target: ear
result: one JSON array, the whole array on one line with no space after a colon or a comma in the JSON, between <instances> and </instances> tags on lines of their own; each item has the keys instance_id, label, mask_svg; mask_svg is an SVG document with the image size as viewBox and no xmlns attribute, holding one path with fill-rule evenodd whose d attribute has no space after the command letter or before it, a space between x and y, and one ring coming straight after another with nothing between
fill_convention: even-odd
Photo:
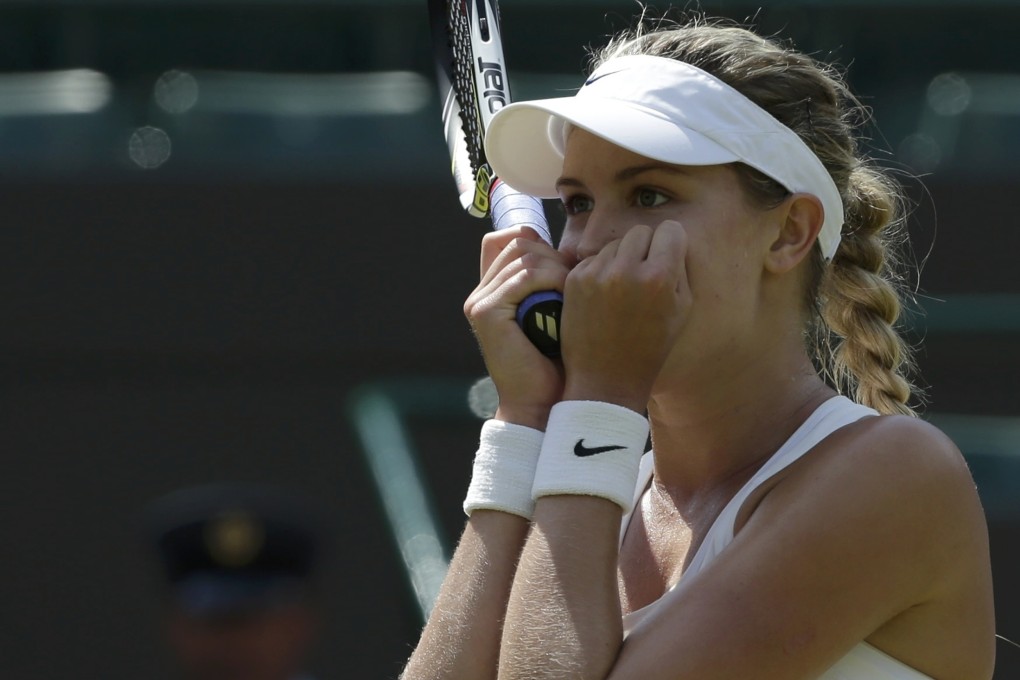
<instances>
[{"instance_id":1,"label":"ear","mask_svg":"<svg viewBox=\"0 0 1020 680\"><path fill-rule=\"evenodd\" d=\"M810 254L822 226L824 218L824 210L819 199L813 195L804 193L795 193L789 197L776 209L780 227L776 238L771 245L766 255L765 266L768 271L779 274L787 272L793 269Z\"/></svg>"}]
</instances>

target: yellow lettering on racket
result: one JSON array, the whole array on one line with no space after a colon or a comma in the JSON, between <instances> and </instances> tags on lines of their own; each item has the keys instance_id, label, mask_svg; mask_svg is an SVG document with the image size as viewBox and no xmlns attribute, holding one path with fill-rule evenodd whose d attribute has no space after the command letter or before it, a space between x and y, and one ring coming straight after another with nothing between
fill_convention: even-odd
<instances>
[{"instance_id":1,"label":"yellow lettering on racket","mask_svg":"<svg viewBox=\"0 0 1020 680\"><path fill-rule=\"evenodd\" d=\"M476 175L475 192L473 203L473 207L479 214L484 215L489 214L490 204L490 191L494 177L491 169L487 163L478 168Z\"/></svg>"}]
</instances>

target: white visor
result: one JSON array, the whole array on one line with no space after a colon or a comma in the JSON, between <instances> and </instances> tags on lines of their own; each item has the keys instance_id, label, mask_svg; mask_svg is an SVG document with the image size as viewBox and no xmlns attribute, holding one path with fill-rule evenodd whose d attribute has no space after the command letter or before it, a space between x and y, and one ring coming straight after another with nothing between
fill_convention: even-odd
<instances>
[{"instance_id":1,"label":"white visor","mask_svg":"<svg viewBox=\"0 0 1020 680\"><path fill-rule=\"evenodd\" d=\"M694 66L670 58L638 55L614 58L601 65L574 96L514 103L495 113L485 136L485 153L496 175L517 191L541 198L557 197L556 182L562 171L566 133L572 124L641 156L675 165L711 165L742 162L771 177L793 193L807 193L818 197L824 209L824 222L818 238L822 253L828 261L836 252L844 219L843 204L838 189L820 160L798 135L730 86Z\"/></svg>"}]
</instances>

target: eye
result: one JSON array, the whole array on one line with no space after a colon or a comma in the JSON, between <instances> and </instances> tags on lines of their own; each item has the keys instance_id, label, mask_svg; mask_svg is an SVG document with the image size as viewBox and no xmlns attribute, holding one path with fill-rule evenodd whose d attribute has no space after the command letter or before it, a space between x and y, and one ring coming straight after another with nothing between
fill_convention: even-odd
<instances>
[{"instance_id":1,"label":"eye","mask_svg":"<svg viewBox=\"0 0 1020 680\"><path fill-rule=\"evenodd\" d=\"M636 203L639 207L646 208L652 208L660 206L669 200L669 197L661 192L650 188L641 188L636 191L635 198Z\"/></svg>"},{"instance_id":2,"label":"eye","mask_svg":"<svg viewBox=\"0 0 1020 680\"><path fill-rule=\"evenodd\" d=\"M564 209L567 215L574 215L591 211L595 203L590 197L580 194L565 197L562 201Z\"/></svg>"}]
</instances>

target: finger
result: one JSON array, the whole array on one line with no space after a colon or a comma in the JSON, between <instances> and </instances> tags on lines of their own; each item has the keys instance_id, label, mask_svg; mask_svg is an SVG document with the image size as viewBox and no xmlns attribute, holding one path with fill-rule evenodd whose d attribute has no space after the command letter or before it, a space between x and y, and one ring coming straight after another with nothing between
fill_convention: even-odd
<instances>
[{"instance_id":1,"label":"finger","mask_svg":"<svg viewBox=\"0 0 1020 680\"><path fill-rule=\"evenodd\" d=\"M480 270L480 277L484 276L500 253L504 251L508 245L516 239L522 239L544 243L534 230L528 227L513 227L487 233L482 240Z\"/></svg>"},{"instance_id":2,"label":"finger","mask_svg":"<svg viewBox=\"0 0 1020 680\"><path fill-rule=\"evenodd\" d=\"M529 253L511 261L505 266L498 269L494 266L491 274L476 287L465 304L465 311L470 315L477 304L486 309L495 306L515 310L522 300L532 293L544 290L563 290L568 270L560 261L549 257L538 257Z\"/></svg>"},{"instance_id":3,"label":"finger","mask_svg":"<svg viewBox=\"0 0 1020 680\"><path fill-rule=\"evenodd\" d=\"M463 311L473 328L484 318L500 323L509 322L516 326L516 317L519 305L530 294L541 291L564 289L566 271L549 268L537 269L507 269L505 280L475 289L464 303Z\"/></svg>"},{"instance_id":4,"label":"finger","mask_svg":"<svg viewBox=\"0 0 1020 680\"><path fill-rule=\"evenodd\" d=\"M664 267L672 273L673 278L677 285L686 280L686 256L688 241L686 230L678 221L668 220L663 222L654 230L649 247L648 256L649 263Z\"/></svg>"},{"instance_id":5,"label":"finger","mask_svg":"<svg viewBox=\"0 0 1020 680\"><path fill-rule=\"evenodd\" d=\"M651 227L644 225L636 225L628 230L621 240L619 246L616 258L622 264L629 265L647 260L654 233Z\"/></svg>"},{"instance_id":6,"label":"finger","mask_svg":"<svg viewBox=\"0 0 1020 680\"><path fill-rule=\"evenodd\" d=\"M555 258L541 256L534 253L526 253L508 262L498 269L494 266L490 275L485 278L478 286L478 290L492 291L507 285L511 281L521 282L528 281L528 287L535 285L561 284L568 271L566 267ZM540 288L533 288L524 293L522 297L536 291ZM561 285L555 285L553 289L562 290Z\"/></svg>"},{"instance_id":7,"label":"finger","mask_svg":"<svg viewBox=\"0 0 1020 680\"><path fill-rule=\"evenodd\" d=\"M616 258L621 244L621 239L616 239L604 245L597 253L583 261L587 267L594 267L603 272L610 267Z\"/></svg>"},{"instance_id":8,"label":"finger","mask_svg":"<svg viewBox=\"0 0 1020 680\"><path fill-rule=\"evenodd\" d=\"M613 276L630 271L634 271L646 258L652 235L652 228L642 225L637 225L626 232L622 238L609 242L595 255L584 260L575 267L578 276L590 274Z\"/></svg>"},{"instance_id":9,"label":"finger","mask_svg":"<svg viewBox=\"0 0 1020 680\"><path fill-rule=\"evenodd\" d=\"M523 257L528 257L532 259L544 258L559 263L563 263L563 256L542 240L534 240L529 238L519 237L509 241L502 250L498 252L489 264L487 269L483 272L480 280L484 282L490 279L497 273L511 263Z\"/></svg>"},{"instance_id":10,"label":"finger","mask_svg":"<svg viewBox=\"0 0 1020 680\"><path fill-rule=\"evenodd\" d=\"M510 289L499 294L500 299L516 304L528 295L540 290L538 286L546 286L544 290L563 290L563 281L566 277L567 270L560 260L543 253L523 252L518 251L517 255L504 262L499 258L478 284L477 289L484 295L490 295L510 285Z\"/></svg>"}]
</instances>

